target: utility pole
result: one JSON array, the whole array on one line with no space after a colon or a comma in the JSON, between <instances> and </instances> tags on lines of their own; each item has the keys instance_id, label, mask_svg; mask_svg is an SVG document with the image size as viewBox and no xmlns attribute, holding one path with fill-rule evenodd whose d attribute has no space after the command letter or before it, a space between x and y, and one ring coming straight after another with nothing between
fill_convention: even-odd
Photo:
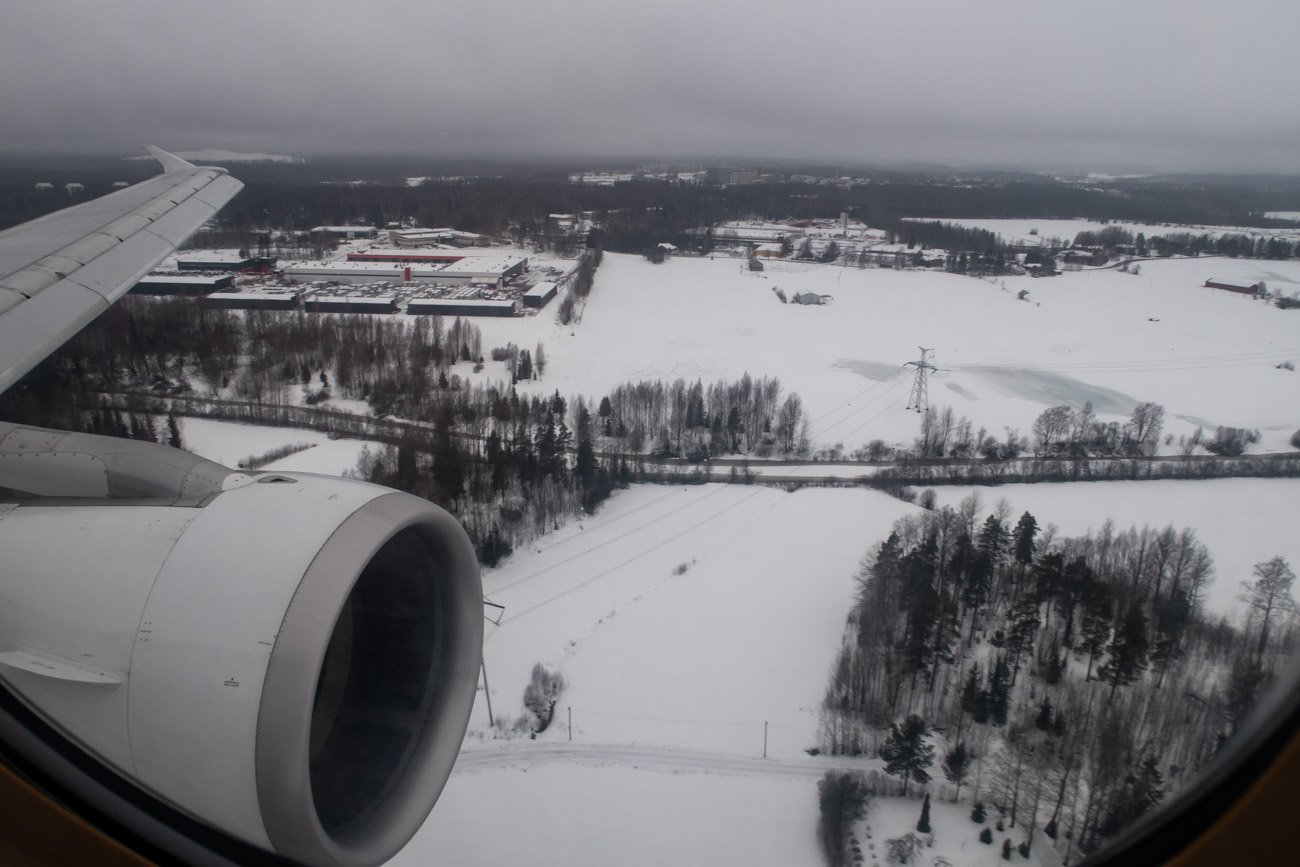
<instances>
[{"instance_id":1,"label":"utility pole","mask_svg":"<svg viewBox=\"0 0 1300 867\"><path fill-rule=\"evenodd\" d=\"M568 724L568 739L571 743L572 739L572 710L571 706L567 706Z\"/></svg>"},{"instance_id":2,"label":"utility pole","mask_svg":"<svg viewBox=\"0 0 1300 867\"><path fill-rule=\"evenodd\" d=\"M764 725L763 754L763 758L767 758L768 730L768 721L764 720Z\"/></svg>"},{"instance_id":3,"label":"utility pole","mask_svg":"<svg viewBox=\"0 0 1300 867\"><path fill-rule=\"evenodd\" d=\"M914 362L907 362L905 366L914 364L917 368L909 401L906 408L914 409L918 412L924 412L928 407L928 372L936 369L930 362L934 348L919 347L921 351L920 361Z\"/></svg>"},{"instance_id":4,"label":"utility pole","mask_svg":"<svg viewBox=\"0 0 1300 867\"><path fill-rule=\"evenodd\" d=\"M484 691L487 704L487 709L490 727L494 728L494 724L490 698L490 690L488 684L485 663L485 659L481 658L481 668L483 676L484 686Z\"/></svg>"}]
</instances>

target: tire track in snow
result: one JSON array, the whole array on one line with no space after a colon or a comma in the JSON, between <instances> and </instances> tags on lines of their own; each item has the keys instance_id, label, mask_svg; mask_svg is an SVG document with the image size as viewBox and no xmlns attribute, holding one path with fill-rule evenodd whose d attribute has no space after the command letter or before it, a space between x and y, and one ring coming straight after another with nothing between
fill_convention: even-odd
<instances>
[{"instance_id":1,"label":"tire track in snow","mask_svg":"<svg viewBox=\"0 0 1300 867\"><path fill-rule=\"evenodd\" d=\"M510 589L526 581L568 564L614 542L635 534L656 523L679 514L680 510L670 510L664 514L636 526L618 535L599 543L578 553L531 573L525 575L501 586L492 588L489 592L494 595ZM688 509L725 490L726 486L721 486L702 496L683 508ZM660 502L668 497L663 497L653 502Z\"/></svg>"},{"instance_id":2,"label":"tire track in snow","mask_svg":"<svg viewBox=\"0 0 1300 867\"><path fill-rule=\"evenodd\" d=\"M501 628L604 577L621 569L625 566L658 549L688 534L696 531L707 524L763 493L765 489L760 487L752 493L741 499L728 505L670 537L659 542L577 584L538 602L501 621ZM718 492L714 491L697 501L697 503ZM725 486L718 489L725 490Z\"/></svg>"}]
</instances>

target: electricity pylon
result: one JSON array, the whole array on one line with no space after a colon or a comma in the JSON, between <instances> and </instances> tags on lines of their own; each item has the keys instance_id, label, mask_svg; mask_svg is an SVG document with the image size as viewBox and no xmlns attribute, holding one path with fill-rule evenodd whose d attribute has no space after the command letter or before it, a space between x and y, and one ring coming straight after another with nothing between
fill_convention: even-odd
<instances>
[{"instance_id":1,"label":"electricity pylon","mask_svg":"<svg viewBox=\"0 0 1300 867\"><path fill-rule=\"evenodd\" d=\"M919 361L913 362L907 362L905 366L910 365L916 365L916 372L907 409L914 409L918 412L924 412L928 407L928 372L936 369L929 361L935 349L931 348L919 347L921 351L921 357Z\"/></svg>"}]
</instances>

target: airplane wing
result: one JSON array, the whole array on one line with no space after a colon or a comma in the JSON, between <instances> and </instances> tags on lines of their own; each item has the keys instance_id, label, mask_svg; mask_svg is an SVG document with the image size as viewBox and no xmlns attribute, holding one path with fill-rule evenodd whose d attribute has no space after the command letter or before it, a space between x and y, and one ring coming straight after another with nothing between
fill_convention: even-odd
<instances>
[{"instance_id":1,"label":"airplane wing","mask_svg":"<svg viewBox=\"0 0 1300 867\"><path fill-rule=\"evenodd\" d=\"M119 191L0 232L0 354L0 393L10 386L110 306L224 206L244 185L221 168L197 166L152 146L148 150L163 165L163 174Z\"/></svg>"}]
</instances>

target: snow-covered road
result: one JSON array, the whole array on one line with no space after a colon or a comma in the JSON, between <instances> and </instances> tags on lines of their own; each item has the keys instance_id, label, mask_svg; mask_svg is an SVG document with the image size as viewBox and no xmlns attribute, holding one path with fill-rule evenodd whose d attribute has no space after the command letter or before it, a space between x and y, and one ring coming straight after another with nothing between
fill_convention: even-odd
<instances>
[{"instance_id":1,"label":"snow-covered road","mask_svg":"<svg viewBox=\"0 0 1300 867\"><path fill-rule=\"evenodd\" d=\"M602 767L617 766L672 772L685 771L754 776L770 776L818 779L828 770L882 768L881 761L838 757L812 757L805 759L748 757L731 754L666 747L617 744L595 744L518 740L495 742L489 745L469 747L462 751L456 765L455 774L470 773L487 768L519 767L558 762Z\"/></svg>"}]
</instances>

